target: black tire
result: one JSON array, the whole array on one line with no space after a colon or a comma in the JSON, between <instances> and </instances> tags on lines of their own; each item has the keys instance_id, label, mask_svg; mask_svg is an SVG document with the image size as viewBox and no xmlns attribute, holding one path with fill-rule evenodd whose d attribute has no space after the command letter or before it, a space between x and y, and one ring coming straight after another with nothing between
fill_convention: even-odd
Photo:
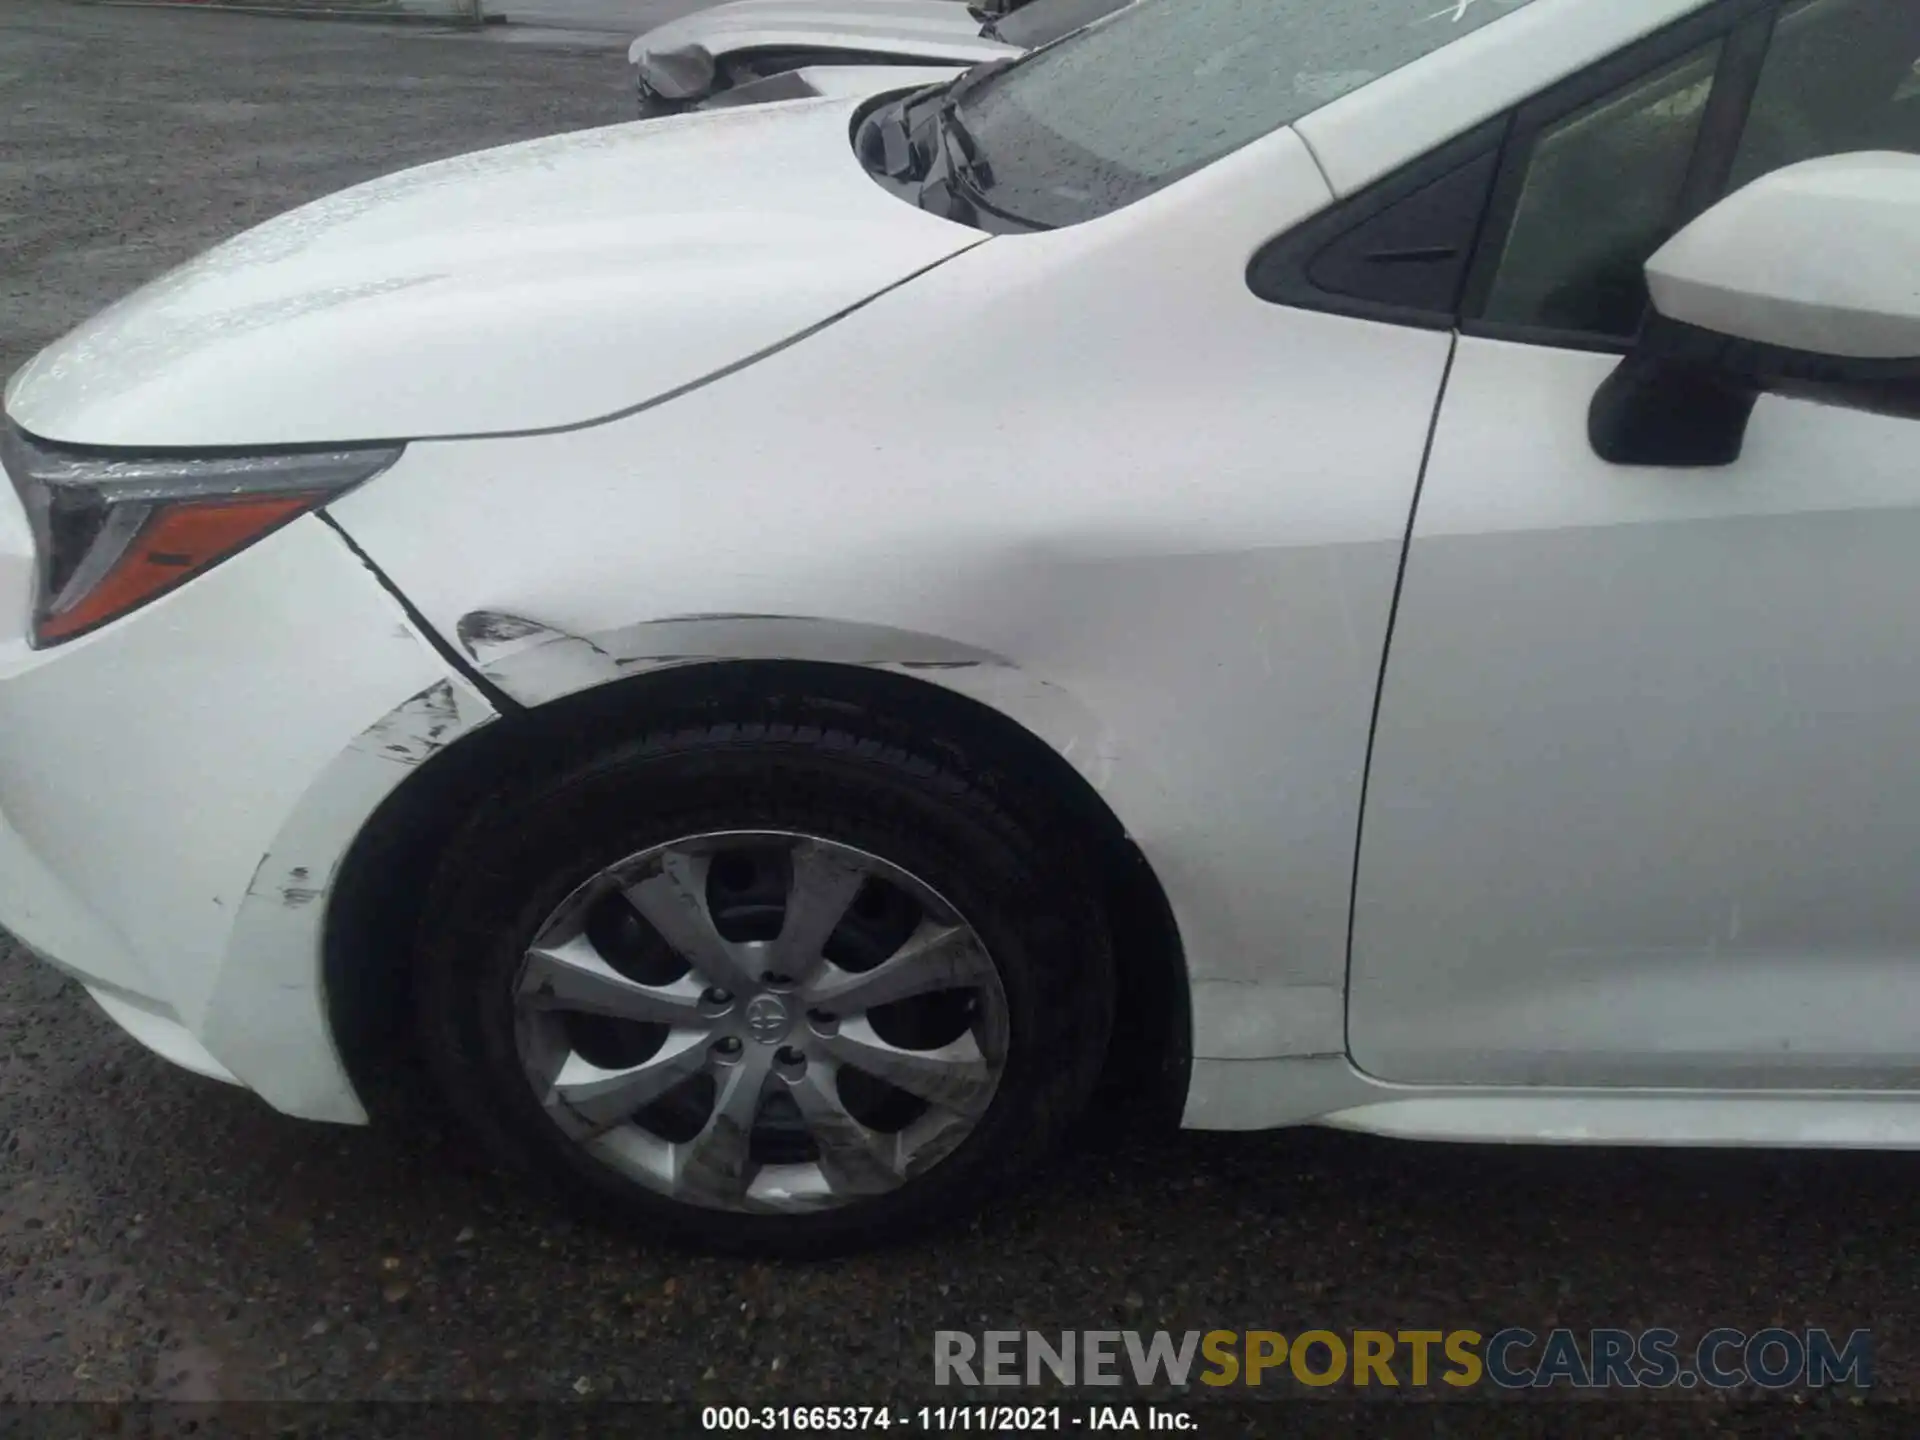
<instances>
[{"instance_id":1,"label":"black tire","mask_svg":"<svg viewBox=\"0 0 1920 1440\"><path fill-rule=\"evenodd\" d=\"M417 1015L423 1051L449 1100L495 1157L596 1214L630 1222L647 1235L707 1249L787 1256L817 1255L884 1244L955 1223L992 1197L1003 1195L1045 1159L1084 1109L1098 1079L1112 1023L1115 986L1109 938L1091 865L1049 798L972 767L950 747L867 713L790 698L663 728L513 785L486 802L449 846L431 889L416 947ZM1006 1000L1010 1040L998 1087L972 1133L947 1157L888 1193L811 1214L750 1214L684 1204L617 1172L568 1139L541 1108L523 1069L514 1038L513 987L524 953L543 921L576 886L621 859L686 835L740 829L800 831L867 851L923 879L962 912L992 957Z\"/></svg>"}]
</instances>

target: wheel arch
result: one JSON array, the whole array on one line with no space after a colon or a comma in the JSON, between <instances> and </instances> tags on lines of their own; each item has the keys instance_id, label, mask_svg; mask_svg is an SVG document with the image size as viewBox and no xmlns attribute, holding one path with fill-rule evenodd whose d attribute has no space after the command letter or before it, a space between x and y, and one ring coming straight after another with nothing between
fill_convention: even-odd
<instances>
[{"instance_id":1,"label":"wheel arch","mask_svg":"<svg viewBox=\"0 0 1920 1440\"><path fill-rule=\"evenodd\" d=\"M459 824L486 795L632 732L635 722L721 709L736 701L788 694L875 711L914 725L994 771L1043 788L1087 838L1098 861L1113 931L1120 1001L1102 1089L1146 1124L1174 1125L1185 1100L1191 1068L1189 977L1176 921L1161 882L1093 781L1067 757L1087 741L1064 696L1002 664L952 647L918 660L875 664L836 659L682 657L525 705L541 688L532 677L551 673L553 636L468 616L459 638L488 681L525 706L474 730L417 767L375 810L344 857L329 896L321 959L328 1020L354 1089L375 1119L411 1102L419 1077L411 1045L409 956L429 879ZM607 661L613 653L597 644L561 637ZM754 617L698 617L701 624Z\"/></svg>"}]
</instances>

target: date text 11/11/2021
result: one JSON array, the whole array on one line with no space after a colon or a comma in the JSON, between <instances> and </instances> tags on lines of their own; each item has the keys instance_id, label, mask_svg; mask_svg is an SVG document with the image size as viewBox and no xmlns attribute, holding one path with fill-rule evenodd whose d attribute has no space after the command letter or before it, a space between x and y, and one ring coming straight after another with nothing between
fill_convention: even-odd
<instances>
[{"instance_id":1,"label":"date text 11/11/2021","mask_svg":"<svg viewBox=\"0 0 1920 1440\"><path fill-rule=\"evenodd\" d=\"M1154 1431L1166 1433L1193 1432L1198 1426L1193 1416L1184 1411L1153 1405L1106 1404L1078 1406L941 1405L896 1410L888 1406L815 1405L766 1407L706 1406L701 1414L703 1430L772 1433L906 1429L925 1432L1003 1434L1012 1431Z\"/></svg>"}]
</instances>

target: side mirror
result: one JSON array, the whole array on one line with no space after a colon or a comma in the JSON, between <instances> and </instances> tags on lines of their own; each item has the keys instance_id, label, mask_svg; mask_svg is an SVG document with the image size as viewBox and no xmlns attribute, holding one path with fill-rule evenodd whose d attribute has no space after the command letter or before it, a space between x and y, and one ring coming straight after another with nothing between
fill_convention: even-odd
<instances>
[{"instance_id":1,"label":"side mirror","mask_svg":"<svg viewBox=\"0 0 1920 1440\"><path fill-rule=\"evenodd\" d=\"M1729 465L1740 457L1754 405L1762 393L1792 395L1856 409L1920 417L1920 155L1872 152L1813 160L1771 173L1723 200L1676 235L1645 266L1653 312L1629 355L1596 393L1589 415L1590 441L1599 457L1617 464L1705 467Z\"/></svg>"}]
</instances>

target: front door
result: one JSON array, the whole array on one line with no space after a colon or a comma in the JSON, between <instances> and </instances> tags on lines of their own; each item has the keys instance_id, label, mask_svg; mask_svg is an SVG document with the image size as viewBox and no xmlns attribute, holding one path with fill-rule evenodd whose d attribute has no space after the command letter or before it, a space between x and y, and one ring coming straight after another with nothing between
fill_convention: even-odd
<instances>
[{"instance_id":1,"label":"front door","mask_svg":"<svg viewBox=\"0 0 1920 1440\"><path fill-rule=\"evenodd\" d=\"M1598 460L1587 442L1588 405L1642 319L1642 263L1689 213L1767 170L1822 153L1920 148L1920 7L1911 0L1815 0L1741 18L1723 33L1643 46L1639 66L1615 62L1518 116L1423 482L1383 684L1360 842L1349 996L1349 1046L1360 1068L1391 1081L1602 1086L1875 1086L1920 1083L1920 424L1779 399L1761 401L1742 460L1723 470L1624 469Z\"/></svg>"}]
</instances>

